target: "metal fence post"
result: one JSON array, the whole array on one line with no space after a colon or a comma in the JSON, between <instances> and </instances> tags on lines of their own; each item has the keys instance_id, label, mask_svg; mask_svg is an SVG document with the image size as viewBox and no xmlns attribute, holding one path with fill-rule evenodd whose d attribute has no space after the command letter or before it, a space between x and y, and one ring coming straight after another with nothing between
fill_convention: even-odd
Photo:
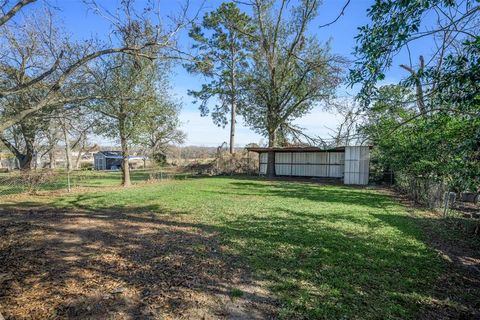
<instances>
[{"instance_id":1,"label":"metal fence post","mask_svg":"<svg viewBox=\"0 0 480 320\"><path fill-rule=\"evenodd\" d=\"M445 192L444 207L443 218L447 217L448 213L449 206L455 202L456 198L456 193L452 192Z\"/></svg>"}]
</instances>

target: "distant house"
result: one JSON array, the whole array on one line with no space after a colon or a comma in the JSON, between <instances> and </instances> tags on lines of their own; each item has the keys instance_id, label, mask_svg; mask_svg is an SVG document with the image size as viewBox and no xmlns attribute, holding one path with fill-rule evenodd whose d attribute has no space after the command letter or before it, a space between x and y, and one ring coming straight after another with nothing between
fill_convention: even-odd
<instances>
[{"instance_id":1,"label":"distant house","mask_svg":"<svg viewBox=\"0 0 480 320\"><path fill-rule=\"evenodd\" d=\"M344 184L363 185L367 185L369 180L369 162L370 156L369 152L370 146L346 146L329 149L323 149L315 147L309 147L296 146L292 147L273 147L269 148L255 147L250 147L246 150L259 153L259 174L264 175L267 173L268 152L273 152L274 156L275 172L276 176L306 177L317 178L330 178L342 180Z\"/></svg>"},{"instance_id":2,"label":"distant house","mask_svg":"<svg viewBox=\"0 0 480 320\"><path fill-rule=\"evenodd\" d=\"M118 170L122 168L122 161L123 157L121 151L100 151L94 154L94 170ZM129 166L132 168L140 164L144 164L146 157L142 156L129 156Z\"/></svg>"}]
</instances>

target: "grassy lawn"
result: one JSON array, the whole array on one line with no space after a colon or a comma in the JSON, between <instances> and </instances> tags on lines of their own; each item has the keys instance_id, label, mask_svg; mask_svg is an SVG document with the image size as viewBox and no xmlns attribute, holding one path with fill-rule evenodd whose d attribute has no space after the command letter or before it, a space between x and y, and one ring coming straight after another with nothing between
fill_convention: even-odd
<instances>
[{"instance_id":1,"label":"grassy lawn","mask_svg":"<svg viewBox=\"0 0 480 320\"><path fill-rule=\"evenodd\" d=\"M151 213L188 222L219 237L225 250L245 261L252 270L254 278L264 285L279 302L279 317L294 319L401 319L414 318L422 305L430 304L434 298L430 288L445 266L437 254L426 245L416 222L402 206L387 196L374 190L281 181L272 182L254 179L230 178L202 178L183 181L174 181L122 190L67 195L55 198L33 197L18 205L22 206L43 204L58 209L74 208L94 212L106 210L134 214Z\"/></svg>"}]
</instances>

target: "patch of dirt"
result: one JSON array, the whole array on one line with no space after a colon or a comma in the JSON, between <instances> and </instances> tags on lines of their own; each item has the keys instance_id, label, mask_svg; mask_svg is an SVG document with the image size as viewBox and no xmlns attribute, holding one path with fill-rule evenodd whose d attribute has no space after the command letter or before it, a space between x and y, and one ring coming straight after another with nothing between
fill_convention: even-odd
<instances>
[{"instance_id":1,"label":"patch of dirt","mask_svg":"<svg viewBox=\"0 0 480 320\"><path fill-rule=\"evenodd\" d=\"M447 267L445 271L437 281L433 288L434 295L437 299L431 304L424 307L418 319L438 320L443 319L480 319L480 236L474 231L477 223L474 219L454 218L443 218L441 213L433 211L427 211L404 196L389 190L385 191L404 204L409 210L412 217L416 218L425 235L425 240L439 255L445 262ZM457 238L446 236L445 232L457 234ZM417 210L423 210L420 216Z\"/></svg>"},{"instance_id":2,"label":"patch of dirt","mask_svg":"<svg viewBox=\"0 0 480 320\"><path fill-rule=\"evenodd\" d=\"M167 214L159 216L124 212L68 212L42 211L32 210L26 211L0 211L0 312L7 319L201 319L262 319L275 317L276 303L262 287L252 281L247 267L241 258L228 253L219 242L215 233L207 228ZM232 290L244 292L240 297L232 297Z\"/></svg>"}]
</instances>

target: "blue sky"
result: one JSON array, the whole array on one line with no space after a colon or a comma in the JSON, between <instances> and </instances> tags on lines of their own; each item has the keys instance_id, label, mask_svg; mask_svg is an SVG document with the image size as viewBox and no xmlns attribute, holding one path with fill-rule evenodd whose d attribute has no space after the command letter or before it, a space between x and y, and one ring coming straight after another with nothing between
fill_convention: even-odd
<instances>
[{"instance_id":1,"label":"blue sky","mask_svg":"<svg viewBox=\"0 0 480 320\"><path fill-rule=\"evenodd\" d=\"M317 26L330 22L338 15L347 0L325 0L319 10L319 15L311 25L309 32L323 41L331 40L332 52L353 59L352 52L355 45L355 36L359 26L367 24L366 10L373 4L374 0L353 0L346 9L344 15L333 25L321 29ZM183 103L183 108L180 116L182 123L182 129L189 135L185 144L190 145L219 146L223 141L228 141L228 128L217 128L208 117L200 117L197 105L192 104L192 98L187 95L187 89L198 89L204 80L202 77L189 75L180 65L173 69L172 82L172 91ZM94 14L79 0L46 0L58 9L56 13L65 26L67 32L75 39L80 40L95 35L100 38L106 38L109 33L109 24L105 19ZM317 106L310 114L297 121L299 125L305 128L309 134L318 135L328 139L331 129L335 128L341 118L332 111L325 111ZM236 136L237 143L240 147L251 142L259 142L263 138L243 125L243 120L239 119ZM162 12L166 14L177 12L181 0L162 0L160 4ZM406 74L395 65L385 79L384 83L395 83ZM338 95L342 97L352 97L357 90L343 87L338 89ZM217 7L222 1L212 1L206 0L203 11L209 11ZM111 9L117 6L118 0L98 0L102 5ZM184 47L189 47L189 39L184 31L179 38ZM203 1L197 0L190 0L192 11L197 10ZM405 64L405 56L400 55L399 60ZM140 7L144 4L142 0L137 0ZM423 46L419 46L419 50L424 50Z\"/></svg>"}]
</instances>

